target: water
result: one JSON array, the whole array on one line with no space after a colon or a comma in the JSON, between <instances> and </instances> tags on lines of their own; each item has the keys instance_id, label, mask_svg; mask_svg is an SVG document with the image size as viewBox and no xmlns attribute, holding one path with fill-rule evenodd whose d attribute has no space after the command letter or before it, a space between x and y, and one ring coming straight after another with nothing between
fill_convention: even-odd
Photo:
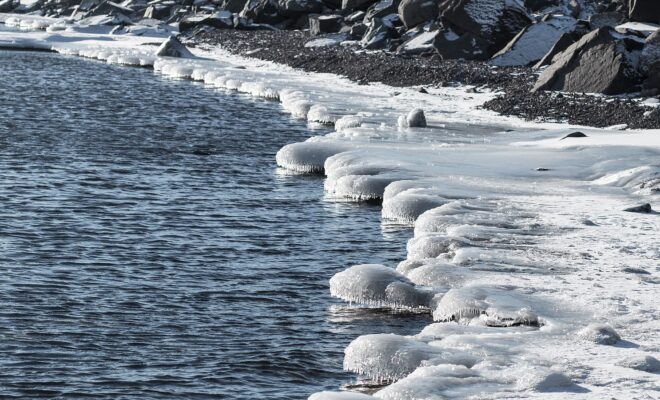
<instances>
[{"instance_id":1,"label":"water","mask_svg":"<svg viewBox=\"0 0 660 400\"><path fill-rule=\"evenodd\" d=\"M285 117L278 104L220 92L189 82L164 80L147 70L121 67L45 53L0 52L0 290L0 394L4 397L160 398L301 399L316 391L350 384L355 378L341 370L344 346L360 334L388 332L416 334L430 317L397 315L351 308L329 298L328 279L351 264L366 262L394 263L404 258L406 231L382 232L379 207L346 205L323 202L322 178L287 175L275 168L274 155L283 144L300 141L313 133L302 123Z\"/></svg>"}]
</instances>

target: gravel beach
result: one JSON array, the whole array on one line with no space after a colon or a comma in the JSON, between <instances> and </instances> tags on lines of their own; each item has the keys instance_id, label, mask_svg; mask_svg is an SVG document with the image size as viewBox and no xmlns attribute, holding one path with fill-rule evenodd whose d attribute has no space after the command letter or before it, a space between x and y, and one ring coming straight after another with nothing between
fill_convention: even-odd
<instances>
[{"instance_id":1,"label":"gravel beach","mask_svg":"<svg viewBox=\"0 0 660 400\"><path fill-rule=\"evenodd\" d=\"M225 49L233 53L283 64L311 72L334 73L360 83L380 82L395 87L413 86L428 87L463 84L475 86L477 91L483 88L501 91L501 95L484 104L484 108L508 115L512 115L535 121L554 121L598 127L605 127L624 124L633 129L649 129L660 128L660 110L640 105L640 100L619 96L597 96L577 93L565 94L554 92L534 92L530 90L537 78L537 72L529 67L493 67L479 61L443 60L436 55L422 56L402 56L381 51L356 51L359 47L347 46L305 47L305 43L320 36L312 36L306 31L252 31L216 30L189 38L187 44L221 45Z\"/></svg>"}]
</instances>

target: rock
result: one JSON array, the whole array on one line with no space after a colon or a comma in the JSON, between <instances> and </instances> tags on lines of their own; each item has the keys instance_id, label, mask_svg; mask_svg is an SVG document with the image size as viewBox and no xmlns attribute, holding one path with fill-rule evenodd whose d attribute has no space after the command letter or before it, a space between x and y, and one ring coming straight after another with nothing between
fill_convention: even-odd
<instances>
[{"instance_id":1,"label":"rock","mask_svg":"<svg viewBox=\"0 0 660 400\"><path fill-rule=\"evenodd\" d=\"M652 76L651 71L652 66L660 61L660 28L646 38L644 46L642 53L640 57L640 70L648 76L650 77Z\"/></svg>"},{"instance_id":2,"label":"rock","mask_svg":"<svg viewBox=\"0 0 660 400\"><path fill-rule=\"evenodd\" d=\"M349 35L353 38L357 39L361 39L366 33L368 29L367 25L363 23L357 23L351 27L349 31Z\"/></svg>"},{"instance_id":3,"label":"rock","mask_svg":"<svg viewBox=\"0 0 660 400\"><path fill-rule=\"evenodd\" d=\"M350 24L353 23L360 21L363 21L366 14L364 11L355 11L344 18L345 21Z\"/></svg>"},{"instance_id":4,"label":"rock","mask_svg":"<svg viewBox=\"0 0 660 400\"><path fill-rule=\"evenodd\" d=\"M342 7L340 7L344 10L365 10L374 3L377 1L375 0L342 0Z\"/></svg>"},{"instance_id":5,"label":"rock","mask_svg":"<svg viewBox=\"0 0 660 400\"><path fill-rule=\"evenodd\" d=\"M406 118L409 127L426 127L427 125L425 115L422 109L415 109L410 111Z\"/></svg>"},{"instance_id":6,"label":"rock","mask_svg":"<svg viewBox=\"0 0 660 400\"><path fill-rule=\"evenodd\" d=\"M649 213L653 212L651 205L648 203L641 205L627 208L622 211L628 212L639 213Z\"/></svg>"},{"instance_id":7,"label":"rock","mask_svg":"<svg viewBox=\"0 0 660 400\"><path fill-rule=\"evenodd\" d=\"M577 336L582 339L588 341L593 342L597 344L608 345L613 345L622 339L613 328L608 325L600 324L590 324L590 325L577 332Z\"/></svg>"},{"instance_id":8,"label":"rock","mask_svg":"<svg viewBox=\"0 0 660 400\"><path fill-rule=\"evenodd\" d=\"M88 12L86 16L113 15L111 16L120 15L130 15L135 11L131 8L122 6L122 5L109 1L104 1L98 5Z\"/></svg>"},{"instance_id":9,"label":"rock","mask_svg":"<svg viewBox=\"0 0 660 400\"><path fill-rule=\"evenodd\" d=\"M342 27L343 16L339 15L309 15L309 30L312 35L318 35L326 33L336 33L340 31Z\"/></svg>"},{"instance_id":10,"label":"rock","mask_svg":"<svg viewBox=\"0 0 660 400\"><path fill-rule=\"evenodd\" d=\"M368 23L372 18L377 17L382 18L390 14L396 13L399 5L400 0L381 0L376 3L372 5L368 8L365 16L363 22Z\"/></svg>"},{"instance_id":11,"label":"rock","mask_svg":"<svg viewBox=\"0 0 660 400\"><path fill-rule=\"evenodd\" d=\"M590 27L586 21L577 21L573 31L564 33L562 34L550 49L533 67L537 69L542 66L550 64L555 56L565 50L571 45L576 42L589 31Z\"/></svg>"},{"instance_id":12,"label":"rock","mask_svg":"<svg viewBox=\"0 0 660 400\"><path fill-rule=\"evenodd\" d=\"M257 23L274 24L280 23L287 18L279 14L277 4L276 6L275 0L247 0L245 6L238 16L249 19Z\"/></svg>"},{"instance_id":13,"label":"rock","mask_svg":"<svg viewBox=\"0 0 660 400\"><path fill-rule=\"evenodd\" d=\"M558 0L524 0L524 6L528 9L532 11L539 11L545 8L546 8L558 5Z\"/></svg>"},{"instance_id":14,"label":"rock","mask_svg":"<svg viewBox=\"0 0 660 400\"><path fill-rule=\"evenodd\" d=\"M617 365L620 366L642 371L652 373L656 373L660 372L660 361L652 356L647 355L645 356L632 356L618 362Z\"/></svg>"},{"instance_id":15,"label":"rock","mask_svg":"<svg viewBox=\"0 0 660 400\"><path fill-rule=\"evenodd\" d=\"M183 32L199 26L207 26L219 29L234 29L234 21L232 13L228 11L220 11L208 16L190 16L183 19L179 22L179 30Z\"/></svg>"},{"instance_id":16,"label":"rock","mask_svg":"<svg viewBox=\"0 0 660 400\"><path fill-rule=\"evenodd\" d=\"M588 137L587 135L581 132L578 131L568 134L560 139L561 140L563 140L569 138L579 138Z\"/></svg>"},{"instance_id":17,"label":"rock","mask_svg":"<svg viewBox=\"0 0 660 400\"><path fill-rule=\"evenodd\" d=\"M5 13L10 12L14 9L14 5L13 0L0 0L0 13Z\"/></svg>"},{"instance_id":18,"label":"rock","mask_svg":"<svg viewBox=\"0 0 660 400\"><path fill-rule=\"evenodd\" d=\"M435 30L436 31L423 32L423 31L410 39L406 41L397 48L397 53L411 55L415 55L424 53L435 50L433 44L434 44L435 38L439 31Z\"/></svg>"},{"instance_id":19,"label":"rock","mask_svg":"<svg viewBox=\"0 0 660 400\"><path fill-rule=\"evenodd\" d=\"M650 275L650 272L647 271L641 268L630 267L626 267L622 269L622 272L635 274L646 275Z\"/></svg>"},{"instance_id":20,"label":"rock","mask_svg":"<svg viewBox=\"0 0 660 400\"><path fill-rule=\"evenodd\" d=\"M660 23L660 2L657 0L628 0L628 15L631 21Z\"/></svg>"},{"instance_id":21,"label":"rock","mask_svg":"<svg viewBox=\"0 0 660 400\"><path fill-rule=\"evenodd\" d=\"M574 18L563 16L552 16L539 22L528 26L522 30L501 50L492 57L489 63L493 65L502 66L526 66L543 58L551 49L554 43L565 33L573 31L577 22Z\"/></svg>"},{"instance_id":22,"label":"rock","mask_svg":"<svg viewBox=\"0 0 660 400\"><path fill-rule=\"evenodd\" d=\"M589 18L589 22L593 30L603 27L611 27L613 28L625 21L625 16L621 13L613 11L614 12L607 12L595 14Z\"/></svg>"},{"instance_id":23,"label":"rock","mask_svg":"<svg viewBox=\"0 0 660 400\"><path fill-rule=\"evenodd\" d=\"M301 14L320 13L323 8L323 3L319 0L278 0L278 9L281 15L288 16L300 16Z\"/></svg>"},{"instance_id":24,"label":"rock","mask_svg":"<svg viewBox=\"0 0 660 400\"><path fill-rule=\"evenodd\" d=\"M600 28L589 33L555 57L552 64L541 73L532 91L551 90L612 94L618 94L633 91L641 82L641 76L638 71L638 62L641 46L637 41L628 39L615 32L610 28Z\"/></svg>"},{"instance_id":25,"label":"rock","mask_svg":"<svg viewBox=\"0 0 660 400\"><path fill-rule=\"evenodd\" d=\"M433 46L442 59L485 60L489 58L489 52L488 48L490 44L487 40L478 37L471 33L466 33L461 36L450 30L438 32L434 39Z\"/></svg>"},{"instance_id":26,"label":"rock","mask_svg":"<svg viewBox=\"0 0 660 400\"><path fill-rule=\"evenodd\" d=\"M349 35L345 33L337 33L333 34L325 35L324 37L312 40L305 43L303 47L312 48L317 47L315 48L335 46L342 44L340 43L349 39Z\"/></svg>"},{"instance_id":27,"label":"rock","mask_svg":"<svg viewBox=\"0 0 660 400\"><path fill-rule=\"evenodd\" d=\"M391 36L393 31L393 26L386 20L379 18L373 18L368 26L368 29L361 41L362 46L366 49L380 49L385 48L388 44L388 40Z\"/></svg>"},{"instance_id":28,"label":"rock","mask_svg":"<svg viewBox=\"0 0 660 400\"><path fill-rule=\"evenodd\" d=\"M398 13L402 22L407 29L414 27L420 24L434 19L438 17L439 11L437 2L433 0L402 0L398 8Z\"/></svg>"},{"instance_id":29,"label":"rock","mask_svg":"<svg viewBox=\"0 0 660 400\"><path fill-rule=\"evenodd\" d=\"M221 6L219 7L223 10L224 10L228 11L232 13L239 13L244 9L246 2L247 4L247 0L224 0Z\"/></svg>"},{"instance_id":30,"label":"rock","mask_svg":"<svg viewBox=\"0 0 660 400\"><path fill-rule=\"evenodd\" d=\"M641 96L647 97L656 96L660 95L660 62L657 62L648 70L647 77L642 84Z\"/></svg>"},{"instance_id":31,"label":"rock","mask_svg":"<svg viewBox=\"0 0 660 400\"><path fill-rule=\"evenodd\" d=\"M156 51L156 56L161 57L193 58L196 57L174 36L170 36L166 41L162 43L160 47Z\"/></svg>"},{"instance_id":32,"label":"rock","mask_svg":"<svg viewBox=\"0 0 660 400\"><path fill-rule=\"evenodd\" d=\"M475 50L482 51L482 43L488 43L485 58L489 58L501 49L523 29L530 24L532 20L520 2L513 0L445 0L440 4L441 16L449 25L452 30L461 37L470 32L469 39L475 38ZM476 38L481 38L481 43L476 43ZM471 41L466 41L462 46L467 46Z\"/></svg>"},{"instance_id":33,"label":"rock","mask_svg":"<svg viewBox=\"0 0 660 400\"><path fill-rule=\"evenodd\" d=\"M144 12L143 16L144 18L160 20L168 18L171 14L171 6L160 4L154 4L147 7Z\"/></svg>"},{"instance_id":34,"label":"rock","mask_svg":"<svg viewBox=\"0 0 660 400\"><path fill-rule=\"evenodd\" d=\"M573 18L577 18L579 17L582 10L580 3L576 0L570 0L570 1L567 5L568 11L569 9L570 14Z\"/></svg>"}]
</instances>

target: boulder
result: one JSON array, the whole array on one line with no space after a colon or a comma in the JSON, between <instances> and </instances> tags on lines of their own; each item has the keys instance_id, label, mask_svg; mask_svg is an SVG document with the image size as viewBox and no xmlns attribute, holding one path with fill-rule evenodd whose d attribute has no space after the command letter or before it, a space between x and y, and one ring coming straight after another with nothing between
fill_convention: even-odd
<instances>
[{"instance_id":1,"label":"boulder","mask_svg":"<svg viewBox=\"0 0 660 400\"><path fill-rule=\"evenodd\" d=\"M651 206L648 202L644 204L627 208L622 211L628 212L637 213L650 213L653 211Z\"/></svg>"},{"instance_id":2,"label":"boulder","mask_svg":"<svg viewBox=\"0 0 660 400\"><path fill-rule=\"evenodd\" d=\"M344 10L365 10L370 6L376 2L378 0L342 0L342 7L340 7Z\"/></svg>"},{"instance_id":3,"label":"boulder","mask_svg":"<svg viewBox=\"0 0 660 400\"><path fill-rule=\"evenodd\" d=\"M0 0L0 13L4 13L11 12L14 8L14 4L13 0Z\"/></svg>"},{"instance_id":4,"label":"boulder","mask_svg":"<svg viewBox=\"0 0 660 400\"><path fill-rule=\"evenodd\" d=\"M590 31L588 22L580 20L578 20L573 31L569 32L563 33L550 49L534 66L535 70L543 66L550 64L555 56L565 50L571 45L578 41L579 39Z\"/></svg>"},{"instance_id":5,"label":"boulder","mask_svg":"<svg viewBox=\"0 0 660 400\"><path fill-rule=\"evenodd\" d=\"M171 6L167 5L159 4L154 4L147 7L144 12L143 17L149 19L154 19L159 20L168 18L171 14Z\"/></svg>"},{"instance_id":6,"label":"boulder","mask_svg":"<svg viewBox=\"0 0 660 400\"><path fill-rule=\"evenodd\" d=\"M407 29L409 29L427 21L433 20L438 17L439 11L437 1L433 0L402 0L398 8L398 12L401 20Z\"/></svg>"},{"instance_id":7,"label":"boulder","mask_svg":"<svg viewBox=\"0 0 660 400\"><path fill-rule=\"evenodd\" d=\"M615 27L626 21L625 20L625 16L621 13L614 11L608 12L594 14L589 18L589 22L593 30L603 27Z\"/></svg>"},{"instance_id":8,"label":"boulder","mask_svg":"<svg viewBox=\"0 0 660 400\"><path fill-rule=\"evenodd\" d=\"M381 0L376 3L372 5L368 8L365 16L363 22L367 23L375 17L382 18L390 14L396 13L399 5L400 0Z\"/></svg>"},{"instance_id":9,"label":"boulder","mask_svg":"<svg viewBox=\"0 0 660 400\"><path fill-rule=\"evenodd\" d=\"M657 96L660 95L660 62L656 62L650 69L648 72L648 76L642 84L642 88L641 95L645 97Z\"/></svg>"},{"instance_id":10,"label":"boulder","mask_svg":"<svg viewBox=\"0 0 660 400\"><path fill-rule=\"evenodd\" d=\"M361 45L366 49L381 49L388 46L388 39L392 37L394 29L389 21L377 17L372 19L368 25L368 29L361 41Z\"/></svg>"},{"instance_id":11,"label":"boulder","mask_svg":"<svg viewBox=\"0 0 660 400\"><path fill-rule=\"evenodd\" d=\"M524 6L528 9L532 11L539 11L545 8L546 8L558 5L559 1L557 0L524 0Z\"/></svg>"},{"instance_id":12,"label":"boulder","mask_svg":"<svg viewBox=\"0 0 660 400\"><path fill-rule=\"evenodd\" d=\"M500 66L525 66L537 61L544 57L561 36L565 33L573 31L577 22L574 18L565 16L550 16L539 22L531 25L523 29L501 50L491 58L490 64Z\"/></svg>"},{"instance_id":13,"label":"boulder","mask_svg":"<svg viewBox=\"0 0 660 400\"><path fill-rule=\"evenodd\" d=\"M640 59L640 70L648 76L653 65L660 61L660 28L652 34L646 38L643 50Z\"/></svg>"},{"instance_id":14,"label":"boulder","mask_svg":"<svg viewBox=\"0 0 660 400\"><path fill-rule=\"evenodd\" d=\"M247 0L224 0L221 5L220 8L227 11L234 13L239 13L244 9L246 2L247 4Z\"/></svg>"},{"instance_id":15,"label":"boulder","mask_svg":"<svg viewBox=\"0 0 660 400\"><path fill-rule=\"evenodd\" d=\"M86 17L92 16L107 15L119 15L121 14L126 15L130 15L135 11L131 8L122 6L122 5L109 1L104 1L94 8L87 13Z\"/></svg>"},{"instance_id":16,"label":"boulder","mask_svg":"<svg viewBox=\"0 0 660 400\"><path fill-rule=\"evenodd\" d=\"M488 60L489 54L488 49L490 44L488 41L469 32L466 33L461 36L450 30L445 30L437 33L433 42L433 46L442 59Z\"/></svg>"},{"instance_id":17,"label":"boulder","mask_svg":"<svg viewBox=\"0 0 660 400\"><path fill-rule=\"evenodd\" d=\"M156 56L163 57L191 58L196 58L175 36L170 36L166 41L162 43L160 47L156 51Z\"/></svg>"},{"instance_id":18,"label":"boulder","mask_svg":"<svg viewBox=\"0 0 660 400\"><path fill-rule=\"evenodd\" d=\"M344 18L345 21L350 24L360 21L363 21L366 14L364 11L359 10L350 14Z\"/></svg>"},{"instance_id":19,"label":"boulder","mask_svg":"<svg viewBox=\"0 0 660 400\"><path fill-rule=\"evenodd\" d=\"M304 14L317 13L321 13L323 7L323 3L319 0L279 0L277 4L278 6L278 10L281 15L292 17L299 16Z\"/></svg>"},{"instance_id":20,"label":"boulder","mask_svg":"<svg viewBox=\"0 0 660 400\"><path fill-rule=\"evenodd\" d=\"M612 94L617 94L634 91L641 82L641 77L638 71L638 62L641 46L639 42L620 35L610 28L604 27L593 31L583 37L554 58L553 63L541 73L532 91L551 90Z\"/></svg>"},{"instance_id":21,"label":"boulder","mask_svg":"<svg viewBox=\"0 0 660 400\"><path fill-rule=\"evenodd\" d=\"M249 19L257 23L276 24L285 20L286 18L280 15L275 0L247 0L243 9L238 16Z\"/></svg>"},{"instance_id":22,"label":"boulder","mask_svg":"<svg viewBox=\"0 0 660 400\"><path fill-rule=\"evenodd\" d=\"M643 22L660 23L660 1L656 0L628 0L628 15L630 20L634 21Z\"/></svg>"},{"instance_id":23,"label":"boulder","mask_svg":"<svg viewBox=\"0 0 660 400\"><path fill-rule=\"evenodd\" d=\"M343 17L340 15L309 15L309 30L312 35L318 35L328 33L336 33L340 31L343 25Z\"/></svg>"},{"instance_id":24,"label":"boulder","mask_svg":"<svg viewBox=\"0 0 660 400\"><path fill-rule=\"evenodd\" d=\"M433 44L434 44L435 38L439 31L435 30L434 31L422 32L411 38L407 40L397 48L397 53L411 55L415 55L424 53L435 50Z\"/></svg>"},{"instance_id":25,"label":"boulder","mask_svg":"<svg viewBox=\"0 0 660 400\"><path fill-rule=\"evenodd\" d=\"M365 35L368 30L368 26L366 24L362 23L357 23L350 27L349 34L352 38L356 39L360 39Z\"/></svg>"},{"instance_id":26,"label":"boulder","mask_svg":"<svg viewBox=\"0 0 660 400\"><path fill-rule=\"evenodd\" d=\"M186 17L179 22L179 31L182 32L202 26L212 27L218 29L234 29L234 22L232 13L228 11L220 11L211 15L195 16L195 15Z\"/></svg>"},{"instance_id":27,"label":"boulder","mask_svg":"<svg viewBox=\"0 0 660 400\"><path fill-rule=\"evenodd\" d=\"M580 4L577 0L570 0L567 5L568 10L571 16L575 18L579 18L581 11L582 13L582 8Z\"/></svg>"},{"instance_id":28,"label":"boulder","mask_svg":"<svg viewBox=\"0 0 660 400\"><path fill-rule=\"evenodd\" d=\"M484 42L488 43L485 54L482 58L488 58L501 49L523 29L530 24L532 20L521 3L517 0L444 0L440 5L440 14L454 32L463 37L468 34L467 38L480 38L479 44L475 41L475 51L483 51L482 46Z\"/></svg>"}]
</instances>

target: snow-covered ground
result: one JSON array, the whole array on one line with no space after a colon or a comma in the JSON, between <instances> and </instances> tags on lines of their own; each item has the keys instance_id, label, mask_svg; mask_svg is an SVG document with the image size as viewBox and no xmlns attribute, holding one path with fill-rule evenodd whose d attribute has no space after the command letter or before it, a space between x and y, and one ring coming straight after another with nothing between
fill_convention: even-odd
<instances>
[{"instance_id":1,"label":"snow-covered ground","mask_svg":"<svg viewBox=\"0 0 660 400\"><path fill-rule=\"evenodd\" d=\"M435 322L415 336L371 335L359 337L346 348L345 368L361 375L364 380L388 384L373 394L317 393L311 399L372 399L509 398L659 398L659 385L660 319L656 298L660 281L660 214L623 211L646 202L656 207L660 184L660 131L601 130L555 124L536 124L478 109L493 93L468 93L465 88L437 88L424 95L413 88L393 88L382 85L358 85L332 75L303 73L284 66L231 55L218 48L192 49L197 59L157 58L153 54L165 37L162 27L134 27L132 32L106 32L92 27L52 27L62 21L26 21L29 16L1 15L1 21L31 30L0 33L0 47L38 48L128 65L152 66L155 72L172 78L200 80L221 90L234 90L265 99L278 100L293 117L336 127L333 133L286 146L276 155L279 167L301 173L324 173L327 201L382 201L383 224L414 226L414 235L408 243L408 257L397 266L359 265L335 275L330 282L331 294L354 303L430 312ZM399 128L398 118L417 108L425 110L428 127Z\"/></svg>"}]
</instances>

